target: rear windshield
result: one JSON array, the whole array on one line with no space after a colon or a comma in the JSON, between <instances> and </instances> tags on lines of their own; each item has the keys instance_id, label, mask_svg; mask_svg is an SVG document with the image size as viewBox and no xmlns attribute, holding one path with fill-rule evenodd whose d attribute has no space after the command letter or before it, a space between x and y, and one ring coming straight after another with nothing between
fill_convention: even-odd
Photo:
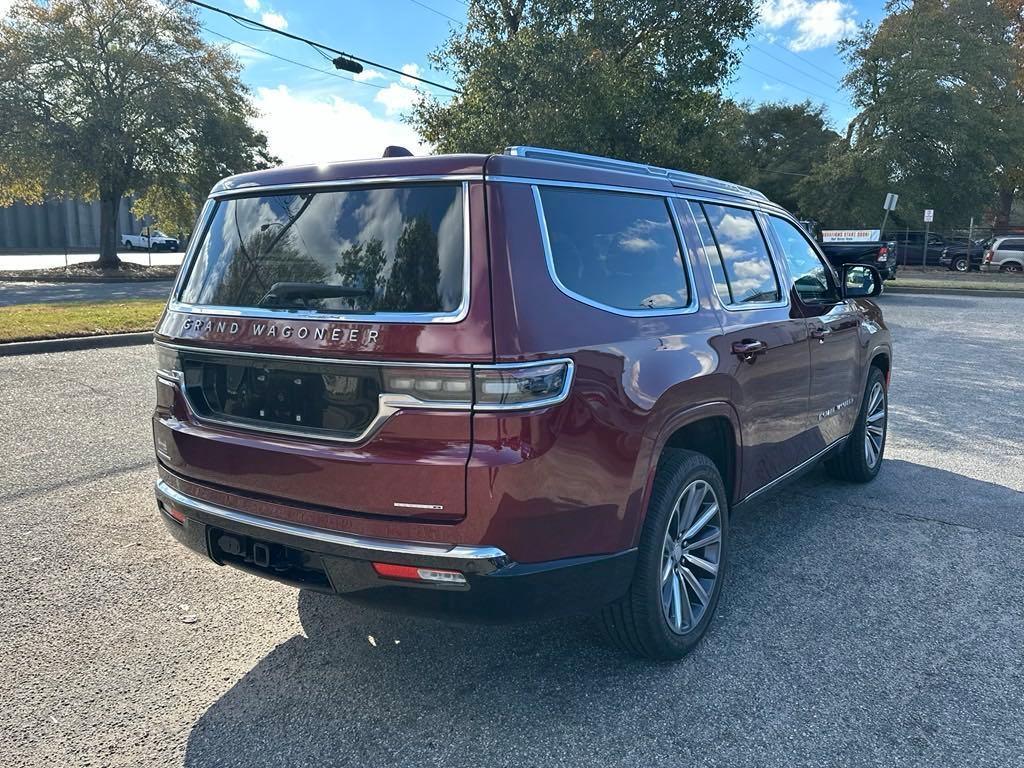
<instances>
[{"instance_id":1,"label":"rear windshield","mask_svg":"<svg viewBox=\"0 0 1024 768\"><path fill-rule=\"evenodd\" d=\"M463 302L464 248L462 186L455 184L425 184L324 191L299 191L219 200L179 297L182 302L195 305L354 313L455 313Z\"/></svg>"}]
</instances>

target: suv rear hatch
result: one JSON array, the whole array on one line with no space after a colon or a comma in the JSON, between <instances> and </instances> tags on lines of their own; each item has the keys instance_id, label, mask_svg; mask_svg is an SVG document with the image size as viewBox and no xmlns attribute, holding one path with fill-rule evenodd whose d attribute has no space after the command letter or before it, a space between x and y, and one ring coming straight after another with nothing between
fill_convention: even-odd
<instances>
[{"instance_id":1,"label":"suv rear hatch","mask_svg":"<svg viewBox=\"0 0 1024 768\"><path fill-rule=\"evenodd\" d=\"M158 457L169 470L186 478L246 495L351 514L456 522L465 516L465 473L471 444L472 363L493 363L481 158L447 158L460 172L422 175L426 159L338 165L327 170L382 173L392 178L343 178L325 182L319 169L294 169L300 178L266 187L257 173L246 178L259 185L215 191L204 213L201 234L190 252L157 334L160 388L154 425ZM401 175L386 171L401 163Z\"/></svg>"}]
</instances>

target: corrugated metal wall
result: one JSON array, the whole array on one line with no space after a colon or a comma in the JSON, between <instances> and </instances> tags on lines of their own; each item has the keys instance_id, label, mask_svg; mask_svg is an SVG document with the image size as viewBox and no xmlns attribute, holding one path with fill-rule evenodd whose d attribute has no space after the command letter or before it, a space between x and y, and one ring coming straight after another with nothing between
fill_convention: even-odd
<instances>
[{"instance_id":1,"label":"corrugated metal wall","mask_svg":"<svg viewBox=\"0 0 1024 768\"><path fill-rule=\"evenodd\" d=\"M85 202L74 200L52 200L36 206L19 203L0 209L0 250L13 251L45 251L62 252L66 247L70 249L99 249L100 206L98 202ZM119 233L136 233L142 225L130 212L131 201L126 198L121 203L119 218Z\"/></svg>"}]
</instances>

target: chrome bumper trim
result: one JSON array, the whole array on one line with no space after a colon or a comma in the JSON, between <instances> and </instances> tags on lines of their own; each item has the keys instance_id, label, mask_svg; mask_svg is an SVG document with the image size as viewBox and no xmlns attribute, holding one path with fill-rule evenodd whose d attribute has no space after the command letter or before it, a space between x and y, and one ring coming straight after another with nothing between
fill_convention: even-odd
<instances>
[{"instance_id":1,"label":"chrome bumper trim","mask_svg":"<svg viewBox=\"0 0 1024 768\"><path fill-rule=\"evenodd\" d=\"M372 553L407 555L465 561L489 561L508 562L507 555L497 547L436 544L372 538L330 531L257 516L212 504L186 495L176 490L162 480L158 480L155 488L157 497L181 507L186 511L191 510L213 518L245 525L264 530L331 545L341 546Z\"/></svg>"}]
</instances>

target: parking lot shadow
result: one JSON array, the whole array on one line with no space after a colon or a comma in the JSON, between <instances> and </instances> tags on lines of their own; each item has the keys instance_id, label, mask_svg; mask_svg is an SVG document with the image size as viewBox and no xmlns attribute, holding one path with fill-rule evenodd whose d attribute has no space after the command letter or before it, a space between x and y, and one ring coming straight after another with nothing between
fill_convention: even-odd
<instances>
[{"instance_id":1,"label":"parking lot shadow","mask_svg":"<svg viewBox=\"0 0 1024 768\"><path fill-rule=\"evenodd\" d=\"M1007 518L1021 515L1022 493L903 461L888 461L868 496L861 487L836 484L819 472L735 514L731 567L717 622L697 651L675 665L634 660L603 644L590 620L572 619L508 626L467 625L389 614L315 593L299 592L297 607L304 631L274 649L203 714L189 734L185 765L651 765L736 765L945 764L959 760L954 744L966 743L998 764L1009 764L1021 754L1024 732L1019 669L1024 661L1024 586L1019 565L1024 554L1018 519L994 529L957 519L954 526L926 518L936 498L981 498Z\"/></svg>"}]
</instances>

